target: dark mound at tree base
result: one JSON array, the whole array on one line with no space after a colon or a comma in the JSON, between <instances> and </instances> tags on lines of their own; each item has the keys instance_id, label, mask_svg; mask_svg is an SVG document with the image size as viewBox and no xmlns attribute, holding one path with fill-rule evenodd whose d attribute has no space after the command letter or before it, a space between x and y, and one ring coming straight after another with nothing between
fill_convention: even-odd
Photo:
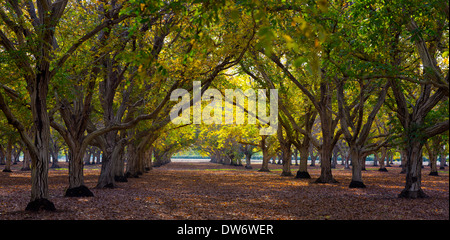
<instances>
[{"instance_id":1,"label":"dark mound at tree base","mask_svg":"<svg viewBox=\"0 0 450 240\"><path fill-rule=\"evenodd\" d=\"M32 201L27 204L26 211L32 211L36 212L41 210L50 211L56 211L56 209L53 203L50 201L46 199L38 199L33 201Z\"/></svg>"},{"instance_id":2,"label":"dark mound at tree base","mask_svg":"<svg viewBox=\"0 0 450 240\"><path fill-rule=\"evenodd\" d=\"M387 172L389 171L385 168L381 168L379 169L378 170L378 171L383 172Z\"/></svg>"},{"instance_id":3,"label":"dark mound at tree base","mask_svg":"<svg viewBox=\"0 0 450 240\"><path fill-rule=\"evenodd\" d=\"M253 169L252 166L247 166L246 164L245 169Z\"/></svg>"},{"instance_id":4,"label":"dark mound at tree base","mask_svg":"<svg viewBox=\"0 0 450 240\"><path fill-rule=\"evenodd\" d=\"M351 181L350 186L349 184L349 188L366 188L365 184L363 182L357 181Z\"/></svg>"},{"instance_id":5,"label":"dark mound at tree base","mask_svg":"<svg viewBox=\"0 0 450 240\"><path fill-rule=\"evenodd\" d=\"M108 183L110 184L106 184L106 185L102 187L105 189L111 189L115 188L115 187L113 183Z\"/></svg>"},{"instance_id":6,"label":"dark mound at tree base","mask_svg":"<svg viewBox=\"0 0 450 240\"><path fill-rule=\"evenodd\" d=\"M416 199L419 198L428 198L429 196L425 194L422 190L416 191L410 191L405 189L397 196L400 198Z\"/></svg>"},{"instance_id":7,"label":"dark mound at tree base","mask_svg":"<svg viewBox=\"0 0 450 240\"><path fill-rule=\"evenodd\" d=\"M115 176L114 179L116 182L128 182L127 177L123 176Z\"/></svg>"},{"instance_id":8,"label":"dark mound at tree base","mask_svg":"<svg viewBox=\"0 0 450 240\"><path fill-rule=\"evenodd\" d=\"M313 182L316 183L339 183L338 181L333 178L329 180L325 180L322 178L318 178L318 179Z\"/></svg>"},{"instance_id":9,"label":"dark mound at tree base","mask_svg":"<svg viewBox=\"0 0 450 240\"><path fill-rule=\"evenodd\" d=\"M268 169L259 169L258 172L270 172L270 170Z\"/></svg>"},{"instance_id":10,"label":"dark mound at tree base","mask_svg":"<svg viewBox=\"0 0 450 240\"><path fill-rule=\"evenodd\" d=\"M439 172L430 172L429 175L432 176L439 176L438 173Z\"/></svg>"},{"instance_id":11,"label":"dark mound at tree base","mask_svg":"<svg viewBox=\"0 0 450 240\"><path fill-rule=\"evenodd\" d=\"M71 188L67 189L64 196L67 197L91 197L95 196L93 194L86 186L82 185L81 186L73 188Z\"/></svg>"},{"instance_id":12,"label":"dark mound at tree base","mask_svg":"<svg viewBox=\"0 0 450 240\"><path fill-rule=\"evenodd\" d=\"M281 176L292 176L294 175L290 172L283 172L282 171Z\"/></svg>"},{"instance_id":13,"label":"dark mound at tree base","mask_svg":"<svg viewBox=\"0 0 450 240\"><path fill-rule=\"evenodd\" d=\"M131 174L133 173L127 172L125 174L126 179L127 178L139 178L139 174L137 173Z\"/></svg>"},{"instance_id":14,"label":"dark mound at tree base","mask_svg":"<svg viewBox=\"0 0 450 240\"><path fill-rule=\"evenodd\" d=\"M12 172L12 171L8 169L5 169L1 172Z\"/></svg>"},{"instance_id":15,"label":"dark mound at tree base","mask_svg":"<svg viewBox=\"0 0 450 240\"><path fill-rule=\"evenodd\" d=\"M311 179L311 177L309 173L307 172L299 171L298 170L295 178L304 179Z\"/></svg>"}]
</instances>

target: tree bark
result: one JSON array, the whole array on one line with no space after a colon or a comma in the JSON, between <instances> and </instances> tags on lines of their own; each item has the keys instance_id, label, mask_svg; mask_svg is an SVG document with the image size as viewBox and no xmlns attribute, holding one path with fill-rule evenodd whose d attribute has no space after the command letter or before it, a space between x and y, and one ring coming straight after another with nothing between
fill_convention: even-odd
<instances>
[{"instance_id":1,"label":"tree bark","mask_svg":"<svg viewBox=\"0 0 450 240\"><path fill-rule=\"evenodd\" d=\"M445 169L446 162L446 158L444 154L442 152L439 157L440 161L439 160L440 164L440 169Z\"/></svg>"},{"instance_id":2,"label":"tree bark","mask_svg":"<svg viewBox=\"0 0 450 240\"><path fill-rule=\"evenodd\" d=\"M112 160L111 161L112 154L110 149L106 150L106 149L103 150L102 159L101 170L99 178L97 184L95 188L99 189L106 188L115 188L116 186L114 179L114 164Z\"/></svg>"},{"instance_id":3,"label":"tree bark","mask_svg":"<svg viewBox=\"0 0 450 240\"><path fill-rule=\"evenodd\" d=\"M257 170L260 172L270 172L269 168L268 167L269 161L271 157L270 155L269 157L269 150L267 146L266 145L266 141L267 135L262 135L261 137L260 144L259 144L262 151L263 156L261 169Z\"/></svg>"},{"instance_id":4,"label":"tree bark","mask_svg":"<svg viewBox=\"0 0 450 240\"><path fill-rule=\"evenodd\" d=\"M298 149L300 153L300 160L299 169L297 173L296 178L309 179L311 178L310 174L308 173L307 168L309 152L309 140L306 144L306 142L303 142L302 146L299 148Z\"/></svg>"},{"instance_id":5,"label":"tree bark","mask_svg":"<svg viewBox=\"0 0 450 240\"><path fill-rule=\"evenodd\" d=\"M84 174L83 176L84 158L87 153L85 149L81 149L81 146L77 146L76 148L69 148L68 156L69 160L69 186L65 193L65 197L90 197L94 196L92 192L84 185Z\"/></svg>"},{"instance_id":6,"label":"tree bark","mask_svg":"<svg viewBox=\"0 0 450 240\"><path fill-rule=\"evenodd\" d=\"M50 156L49 152L50 132L50 123L47 108L47 100L48 84L50 79L49 74L49 66L47 61L43 61L42 66L37 66L37 75L35 80L31 86L27 86L31 89L31 104L32 116L35 127L34 146L34 151L31 152L31 196L30 201L25 210L37 211L41 209L52 211L56 210L54 204L48 200L49 196L48 187L48 173ZM50 56L41 56L45 58Z\"/></svg>"},{"instance_id":7,"label":"tree bark","mask_svg":"<svg viewBox=\"0 0 450 240\"><path fill-rule=\"evenodd\" d=\"M319 178L314 182L319 183L336 183L339 182L335 180L332 175L331 168L332 146L331 148L330 144L325 144L325 139L324 142L320 151L321 174Z\"/></svg>"},{"instance_id":8,"label":"tree bark","mask_svg":"<svg viewBox=\"0 0 450 240\"><path fill-rule=\"evenodd\" d=\"M5 166L3 170L3 172L13 172L11 171L12 155L12 142L10 138L8 138L6 152L6 162Z\"/></svg>"},{"instance_id":9,"label":"tree bark","mask_svg":"<svg viewBox=\"0 0 450 240\"><path fill-rule=\"evenodd\" d=\"M283 166L281 176L293 176L293 175L290 169L291 162L292 158L291 147L291 143L288 141L286 141L286 142L282 144L280 142L280 146L282 151L282 159Z\"/></svg>"},{"instance_id":10,"label":"tree bark","mask_svg":"<svg viewBox=\"0 0 450 240\"><path fill-rule=\"evenodd\" d=\"M23 153L24 153L23 162L23 167L22 165L21 171L29 171L31 170L30 165L30 155L27 149L25 147Z\"/></svg>"},{"instance_id":11,"label":"tree bark","mask_svg":"<svg viewBox=\"0 0 450 240\"><path fill-rule=\"evenodd\" d=\"M363 158L358 150L353 145L350 149L350 153L352 161L352 180L349 186L349 188L364 188L366 187L362 179L362 162L364 158Z\"/></svg>"},{"instance_id":12,"label":"tree bark","mask_svg":"<svg viewBox=\"0 0 450 240\"><path fill-rule=\"evenodd\" d=\"M421 188L421 180L422 158L422 152L423 144L420 140L415 138L409 139L409 143L406 148L406 159L407 157L406 166L406 182L405 187L399 195L400 198L413 198L411 199L420 198L424 198L428 197Z\"/></svg>"}]
</instances>

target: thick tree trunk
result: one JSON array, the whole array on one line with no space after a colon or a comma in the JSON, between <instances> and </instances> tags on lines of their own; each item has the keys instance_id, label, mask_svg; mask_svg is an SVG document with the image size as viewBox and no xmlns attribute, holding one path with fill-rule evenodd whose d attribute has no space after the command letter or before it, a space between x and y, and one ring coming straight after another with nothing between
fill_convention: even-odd
<instances>
[{"instance_id":1,"label":"thick tree trunk","mask_svg":"<svg viewBox=\"0 0 450 240\"><path fill-rule=\"evenodd\" d=\"M115 174L115 167L117 158L119 153L116 148L118 144L116 140L117 135L117 131L111 131L103 135L106 143L105 149L102 149L102 165L100 174L96 188L112 188L116 187L114 178Z\"/></svg>"},{"instance_id":2,"label":"thick tree trunk","mask_svg":"<svg viewBox=\"0 0 450 240\"><path fill-rule=\"evenodd\" d=\"M446 158L444 154L442 153L441 153L439 158L440 160L439 159L440 164L438 165L440 165L440 169L445 169L446 163Z\"/></svg>"},{"instance_id":3,"label":"thick tree trunk","mask_svg":"<svg viewBox=\"0 0 450 240\"><path fill-rule=\"evenodd\" d=\"M49 195L48 188L48 173L50 156L49 153L50 131L50 123L47 108L47 103L46 101L48 89L49 75L48 66L38 66L36 79L32 86L28 86L31 90L31 108L35 129L34 146L35 150L31 155L31 196L30 201L25 210L37 211L41 209L52 211L56 210L54 204L48 200Z\"/></svg>"},{"instance_id":4,"label":"thick tree trunk","mask_svg":"<svg viewBox=\"0 0 450 240\"><path fill-rule=\"evenodd\" d=\"M245 168L248 169L252 169L251 162L252 153L250 151L248 154L248 151L245 155L246 159L246 163Z\"/></svg>"},{"instance_id":5,"label":"thick tree trunk","mask_svg":"<svg viewBox=\"0 0 450 240\"><path fill-rule=\"evenodd\" d=\"M126 182L128 181L126 176L125 175L125 167L124 148L122 144L118 144L114 149L112 157L114 164L115 164L114 169L114 180L117 182Z\"/></svg>"},{"instance_id":6,"label":"thick tree trunk","mask_svg":"<svg viewBox=\"0 0 450 240\"><path fill-rule=\"evenodd\" d=\"M152 159L153 153L153 146L150 147L150 148L145 151L144 164L144 171L147 172L153 169Z\"/></svg>"},{"instance_id":7,"label":"thick tree trunk","mask_svg":"<svg viewBox=\"0 0 450 240\"><path fill-rule=\"evenodd\" d=\"M309 147L309 142L308 144L304 144L298 149L300 153L300 159L299 170L297 171L296 178L308 179L312 178L311 177L307 170L308 159L309 153L308 149Z\"/></svg>"},{"instance_id":8,"label":"thick tree trunk","mask_svg":"<svg viewBox=\"0 0 450 240\"><path fill-rule=\"evenodd\" d=\"M335 169L337 165L338 151L337 147L334 147L333 152L332 150L332 155L331 168L334 169Z\"/></svg>"},{"instance_id":9,"label":"thick tree trunk","mask_svg":"<svg viewBox=\"0 0 450 240\"><path fill-rule=\"evenodd\" d=\"M407 154L406 150L402 150L401 153L401 164L400 166L402 169L400 173L402 174L406 173L406 166L407 158Z\"/></svg>"},{"instance_id":10,"label":"thick tree trunk","mask_svg":"<svg viewBox=\"0 0 450 240\"><path fill-rule=\"evenodd\" d=\"M429 174L431 176L438 176L437 165L437 154L435 153L433 153L429 155L430 160L431 170Z\"/></svg>"},{"instance_id":11,"label":"thick tree trunk","mask_svg":"<svg viewBox=\"0 0 450 240\"><path fill-rule=\"evenodd\" d=\"M65 195L67 197L92 197L93 193L84 185L84 179L83 170L84 156L89 153L78 148L75 149L69 149L68 157L69 159L69 188L66 190Z\"/></svg>"},{"instance_id":12,"label":"thick tree trunk","mask_svg":"<svg viewBox=\"0 0 450 240\"><path fill-rule=\"evenodd\" d=\"M378 160L380 167L378 171L384 172L388 172L388 170L386 168L385 163L387 154L387 150L384 146L381 150L381 157L378 158ZM378 156L377 154L374 155Z\"/></svg>"},{"instance_id":13,"label":"thick tree trunk","mask_svg":"<svg viewBox=\"0 0 450 240\"><path fill-rule=\"evenodd\" d=\"M321 174L319 178L314 182L319 183L336 183L339 182L335 180L332 175L331 166L332 148L329 143L329 145L323 144L320 153L321 170Z\"/></svg>"},{"instance_id":14,"label":"thick tree trunk","mask_svg":"<svg viewBox=\"0 0 450 240\"><path fill-rule=\"evenodd\" d=\"M10 138L9 138L7 143L6 154L6 162L5 166L3 170L3 172L13 172L11 171L12 155L12 142Z\"/></svg>"},{"instance_id":15,"label":"thick tree trunk","mask_svg":"<svg viewBox=\"0 0 450 240\"><path fill-rule=\"evenodd\" d=\"M281 176L293 176L293 174L291 172L290 168L292 157L291 147L291 143L287 141L286 143L282 144L280 142L280 144L282 151L282 159L283 166Z\"/></svg>"},{"instance_id":16,"label":"thick tree trunk","mask_svg":"<svg viewBox=\"0 0 450 240\"><path fill-rule=\"evenodd\" d=\"M364 188L366 187L362 179L362 166L363 166L362 162L364 158L362 157L360 152L356 146L350 146L350 154L352 162L352 180L350 183L349 188Z\"/></svg>"},{"instance_id":17,"label":"thick tree trunk","mask_svg":"<svg viewBox=\"0 0 450 240\"><path fill-rule=\"evenodd\" d=\"M23 152L24 154L23 161L23 165L21 169L21 171L27 171L31 170L30 165L30 155L27 149L25 148Z\"/></svg>"},{"instance_id":18,"label":"thick tree trunk","mask_svg":"<svg viewBox=\"0 0 450 240\"><path fill-rule=\"evenodd\" d=\"M106 188L112 188L116 187L114 179L114 164L111 158L112 156L111 149L105 149L104 151L103 149L102 159L101 170L97 185L96 186L97 189Z\"/></svg>"},{"instance_id":19,"label":"thick tree trunk","mask_svg":"<svg viewBox=\"0 0 450 240\"><path fill-rule=\"evenodd\" d=\"M58 163L59 148L57 151L55 148L52 148L51 155L52 160L52 164L50 168L60 168L59 164Z\"/></svg>"},{"instance_id":20,"label":"thick tree trunk","mask_svg":"<svg viewBox=\"0 0 450 240\"><path fill-rule=\"evenodd\" d=\"M421 180L422 158L422 153L423 143L421 143L419 139L409 139L409 143L406 147L406 182L405 187L399 195L400 198L424 198L428 197L421 188Z\"/></svg>"}]
</instances>

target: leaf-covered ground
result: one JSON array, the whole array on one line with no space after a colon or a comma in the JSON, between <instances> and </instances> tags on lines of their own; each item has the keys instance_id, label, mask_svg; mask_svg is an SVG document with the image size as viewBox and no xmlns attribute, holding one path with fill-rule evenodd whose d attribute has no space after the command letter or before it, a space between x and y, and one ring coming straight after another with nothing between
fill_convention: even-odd
<instances>
[{"instance_id":1,"label":"leaf-covered ground","mask_svg":"<svg viewBox=\"0 0 450 240\"><path fill-rule=\"evenodd\" d=\"M211 163L202 163L176 162L154 169L138 178L128 179L128 183L119 183L116 189L91 189L95 196L88 198L71 198L63 197L64 191L68 184L68 172L66 163L61 164L62 168L49 170L50 200L54 202L58 211L36 213L24 211L30 195L30 172L21 172L18 165L14 165L12 173L0 172L0 219L390 219L394 220L405 219L440 219L449 220L449 176L448 169L439 172L439 176L428 176L429 168L423 169L422 188L431 198L410 200L397 198L404 185L404 174L399 174L400 167L388 167L389 172L379 172L377 167L368 166L368 171L362 173L367 189L348 189L352 171L339 166L332 172L339 184L314 184L311 180L280 176L281 170L279 165L271 165L271 173L256 172L260 165L253 165L254 169L248 171L242 167L220 165ZM85 184L90 188L95 187L100 169L99 165L85 166ZM320 175L320 167L309 167L309 172L313 179ZM296 166L292 166L292 172L296 173Z\"/></svg>"}]
</instances>

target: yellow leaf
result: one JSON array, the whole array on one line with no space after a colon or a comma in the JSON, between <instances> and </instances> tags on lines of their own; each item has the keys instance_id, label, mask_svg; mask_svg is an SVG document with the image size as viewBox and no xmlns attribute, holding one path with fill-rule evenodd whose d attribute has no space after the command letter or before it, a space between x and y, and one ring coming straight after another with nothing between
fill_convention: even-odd
<instances>
[{"instance_id":1,"label":"yellow leaf","mask_svg":"<svg viewBox=\"0 0 450 240\"><path fill-rule=\"evenodd\" d=\"M283 39L284 38L286 42L291 42L294 40L288 35L283 35Z\"/></svg>"}]
</instances>

